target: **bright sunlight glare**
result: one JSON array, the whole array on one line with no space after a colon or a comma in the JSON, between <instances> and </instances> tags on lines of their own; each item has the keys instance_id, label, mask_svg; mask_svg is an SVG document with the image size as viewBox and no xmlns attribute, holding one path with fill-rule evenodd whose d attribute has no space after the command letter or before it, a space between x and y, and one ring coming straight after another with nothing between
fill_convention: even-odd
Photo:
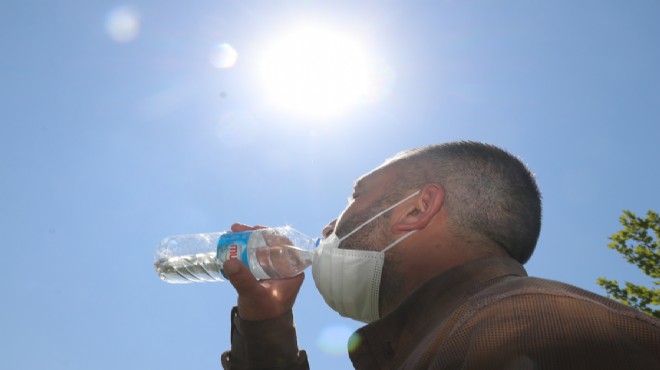
<instances>
[{"instance_id":1,"label":"bright sunlight glare","mask_svg":"<svg viewBox=\"0 0 660 370\"><path fill-rule=\"evenodd\" d=\"M264 51L260 70L269 102L276 106L297 114L321 117L333 116L344 112L351 107L369 100L369 93L373 90L370 85L374 79L370 62L365 51L353 35L346 34L319 26L306 25L297 27L284 34Z\"/></svg>"}]
</instances>

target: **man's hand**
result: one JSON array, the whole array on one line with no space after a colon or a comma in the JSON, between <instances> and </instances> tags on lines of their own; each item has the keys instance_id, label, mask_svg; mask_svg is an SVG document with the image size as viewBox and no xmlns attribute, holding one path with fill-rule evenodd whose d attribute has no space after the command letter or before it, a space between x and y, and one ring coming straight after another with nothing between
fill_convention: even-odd
<instances>
[{"instance_id":1,"label":"man's hand","mask_svg":"<svg viewBox=\"0 0 660 370\"><path fill-rule=\"evenodd\" d=\"M238 260L232 259L224 262L223 270L238 293L238 314L244 320L254 321L271 319L281 315L291 310L304 279L304 273L289 279L278 279L257 281L250 271L248 267ZM252 227L236 223L231 226L231 232L239 232L265 228L262 226L256 226Z\"/></svg>"}]
</instances>

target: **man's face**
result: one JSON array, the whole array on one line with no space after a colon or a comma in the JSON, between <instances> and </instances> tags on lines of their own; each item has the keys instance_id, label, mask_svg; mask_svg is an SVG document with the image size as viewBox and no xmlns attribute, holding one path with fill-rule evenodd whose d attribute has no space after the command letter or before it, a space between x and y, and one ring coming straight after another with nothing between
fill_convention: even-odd
<instances>
[{"instance_id":1,"label":"man's face","mask_svg":"<svg viewBox=\"0 0 660 370\"><path fill-rule=\"evenodd\" d=\"M326 238L335 228L337 237L341 238L351 232L378 213L395 203L398 199L392 199L391 191L396 175L393 168L384 167L363 177L356 182L353 195L349 199L349 204L339 217L328 225L323 231ZM380 251L395 240L390 230L390 213L388 212L375 219L341 242L340 249L352 249ZM380 308L392 305L404 290L406 278L399 273L398 269L402 256L394 250L386 254L382 273L379 300Z\"/></svg>"},{"instance_id":2,"label":"man's face","mask_svg":"<svg viewBox=\"0 0 660 370\"><path fill-rule=\"evenodd\" d=\"M385 167L370 173L360 178L355 184L353 194L348 198L349 203L346 208L335 222L328 225L324 230L326 237L334 229L339 238L347 235L379 212L391 205L387 196L390 189L389 185L393 177L392 168ZM389 244L391 237L389 229L389 214L377 218L343 241L340 248L345 249L378 250Z\"/></svg>"}]
</instances>

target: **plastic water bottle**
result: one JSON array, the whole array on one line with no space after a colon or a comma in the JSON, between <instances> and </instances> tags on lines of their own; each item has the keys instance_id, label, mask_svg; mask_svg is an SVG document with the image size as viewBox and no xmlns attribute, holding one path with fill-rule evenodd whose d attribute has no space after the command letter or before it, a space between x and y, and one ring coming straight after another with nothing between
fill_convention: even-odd
<instances>
[{"instance_id":1,"label":"plastic water bottle","mask_svg":"<svg viewBox=\"0 0 660 370\"><path fill-rule=\"evenodd\" d=\"M314 249L319 242L287 226L286 227L270 228L241 232L225 232L171 236L162 240L156 250L155 268L160 278L169 283L178 284L198 282L208 282L225 281L226 277L222 269L223 263L229 259L238 259L248 266L257 279L278 279L296 276L312 264Z\"/></svg>"}]
</instances>

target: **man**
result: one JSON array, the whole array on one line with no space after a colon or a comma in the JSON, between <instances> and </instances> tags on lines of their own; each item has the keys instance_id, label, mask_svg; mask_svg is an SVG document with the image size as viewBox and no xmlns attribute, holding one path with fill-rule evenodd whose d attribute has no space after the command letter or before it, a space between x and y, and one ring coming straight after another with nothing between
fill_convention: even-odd
<instances>
[{"instance_id":1,"label":"man","mask_svg":"<svg viewBox=\"0 0 660 370\"><path fill-rule=\"evenodd\" d=\"M660 369L660 321L616 302L560 282L528 277L522 265L532 256L539 234L541 221L541 199L535 180L526 167L514 156L494 146L471 142L454 142L405 151L359 179L348 206L339 217L324 229L325 240L318 248L312 271L316 285L328 304L342 315L369 323L351 337L350 357L356 369ZM290 279L257 282L241 262L230 260L224 264L225 271L238 293L238 304L232 313L232 349L221 358L226 369L309 369L305 352L297 349L292 308L303 279L303 275ZM251 228L236 223L232 231L243 231Z\"/></svg>"}]
</instances>

